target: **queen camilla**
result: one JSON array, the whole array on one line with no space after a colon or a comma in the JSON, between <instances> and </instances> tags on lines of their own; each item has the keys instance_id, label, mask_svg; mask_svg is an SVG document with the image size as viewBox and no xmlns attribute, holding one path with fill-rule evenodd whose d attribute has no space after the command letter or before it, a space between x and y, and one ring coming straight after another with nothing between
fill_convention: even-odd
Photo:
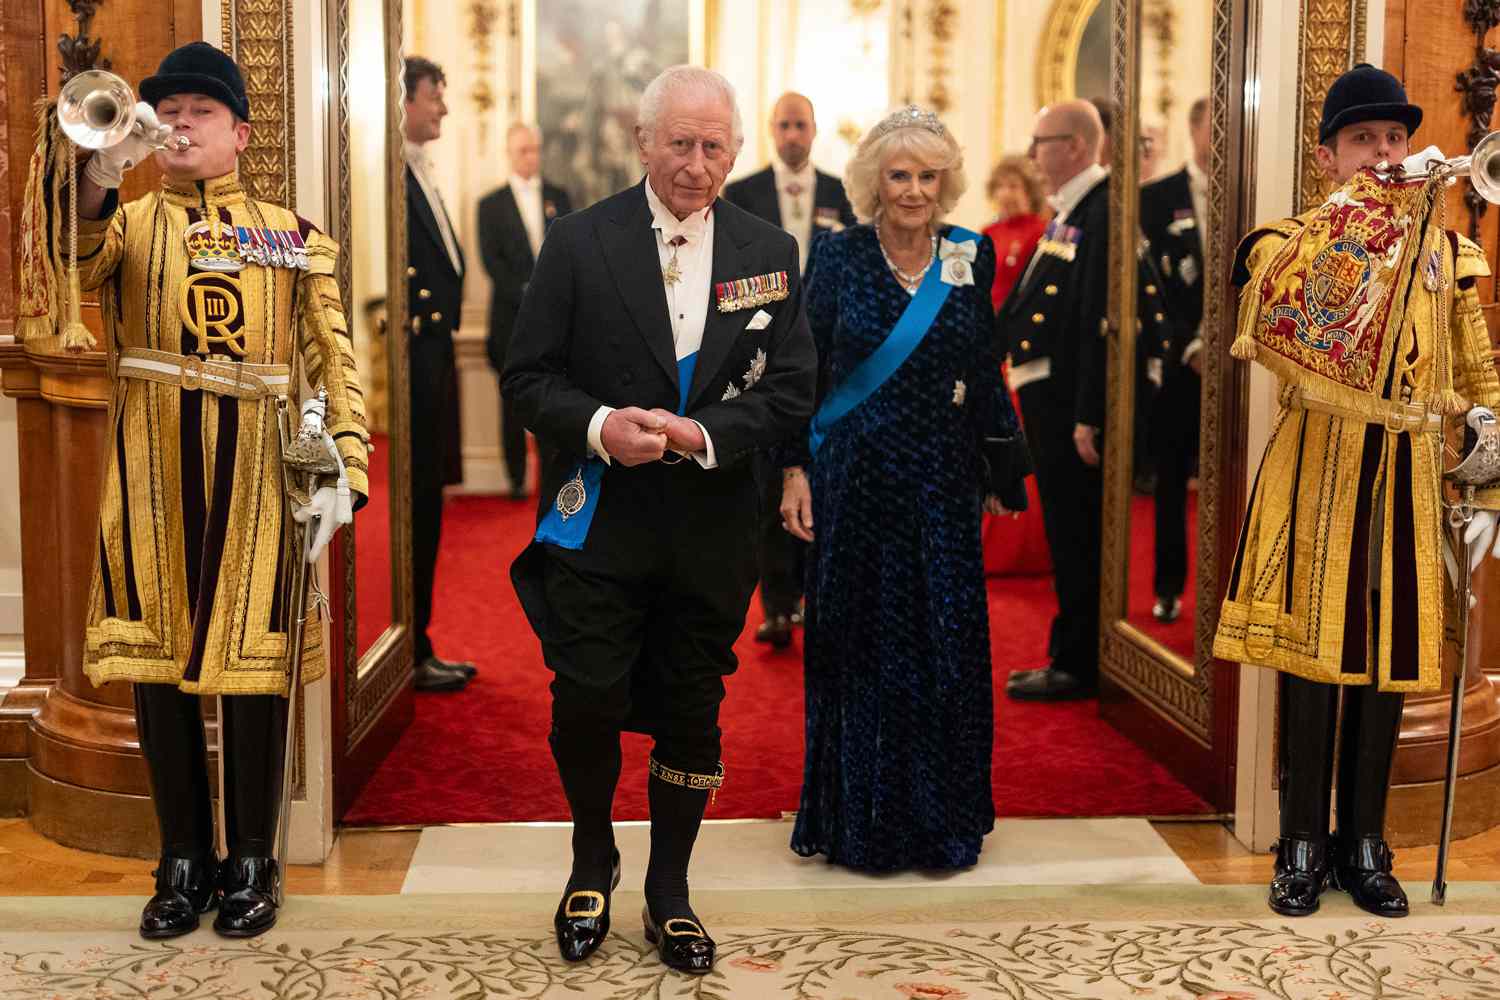
<instances>
[{"instance_id":1,"label":"queen camilla","mask_svg":"<svg viewBox=\"0 0 1500 1000\"><path fill-rule=\"evenodd\" d=\"M1018 421L999 382L1000 356L989 297L996 257L990 239L941 221L965 190L962 151L936 114L910 106L886 117L863 138L845 174L845 188L861 224L815 241L807 275L807 313L820 359L818 409L785 461L782 515L786 530L812 543L806 593L806 753L804 783L792 847L799 853L868 871L972 866L995 819L990 776L993 713L988 618L981 549L981 512L1025 507Z\"/></svg>"}]
</instances>

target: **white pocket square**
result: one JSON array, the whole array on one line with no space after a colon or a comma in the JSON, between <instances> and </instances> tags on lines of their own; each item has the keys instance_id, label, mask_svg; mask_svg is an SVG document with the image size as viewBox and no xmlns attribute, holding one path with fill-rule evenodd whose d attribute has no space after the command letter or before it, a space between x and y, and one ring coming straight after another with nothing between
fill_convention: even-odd
<instances>
[{"instance_id":1,"label":"white pocket square","mask_svg":"<svg viewBox=\"0 0 1500 1000\"><path fill-rule=\"evenodd\" d=\"M762 309L756 312L744 329L746 332L759 330L766 328L772 321L772 315Z\"/></svg>"}]
</instances>

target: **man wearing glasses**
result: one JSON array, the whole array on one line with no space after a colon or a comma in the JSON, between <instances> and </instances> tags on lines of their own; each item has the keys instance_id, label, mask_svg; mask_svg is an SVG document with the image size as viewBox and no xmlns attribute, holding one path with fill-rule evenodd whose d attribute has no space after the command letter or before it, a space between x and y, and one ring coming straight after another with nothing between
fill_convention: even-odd
<instances>
[{"instance_id":1,"label":"man wearing glasses","mask_svg":"<svg viewBox=\"0 0 1500 1000\"><path fill-rule=\"evenodd\" d=\"M1108 294L1108 173L1096 159L1104 133L1098 110L1082 99L1047 108L1040 112L1028 153L1038 167L1055 213L1022 276L998 313L1010 351L1010 385L1018 395L1038 485L1046 533L1053 560L1059 611L1052 624L1048 668L1013 672L1005 690L1012 699L1046 701L1088 697L1097 691L1097 652L1102 484L1098 443L1104 420L1104 368Z\"/></svg>"}]
</instances>

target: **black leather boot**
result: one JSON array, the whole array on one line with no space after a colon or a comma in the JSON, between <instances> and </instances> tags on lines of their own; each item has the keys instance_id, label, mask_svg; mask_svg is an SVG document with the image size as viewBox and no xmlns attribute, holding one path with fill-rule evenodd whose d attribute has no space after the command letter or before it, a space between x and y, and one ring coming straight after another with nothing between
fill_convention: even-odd
<instances>
[{"instance_id":1,"label":"black leather boot","mask_svg":"<svg viewBox=\"0 0 1500 1000\"><path fill-rule=\"evenodd\" d=\"M1377 916L1402 917L1410 911L1405 892L1391 873L1394 856L1383 837L1388 790L1404 700L1402 693L1381 692L1371 686L1350 688L1345 692L1343 725L1341 730L1337 807L1338 831L1334 862L1334 885L1350 894L1357 906Z\"/></svg>"},{"instance_id":2,"label":"black leather boot","mask_svg":"<svg viewBox=\"0 0 1500 1000\"><path fill-rule=\"evenodd\" d=\"M1322 893L1328 884L1329 872L1326 842L1321 843L1306 839L1283 838L1277 841L1275 875L1270 885L1268 900L1270 908L1280 914L1288 916L1307 916L1318 910Z\"/></svg>"},{"instance_id":3,"label":"black leather boot","mask_svg":"<svg viewBox=\"0 0 1500 1000\"><path fill-rule=\"evenodd\" d=\"M243 938L256 936L272 928L276 922L279 908L276 901L279 873L275 860L269 857L241 857L227 862L223 868L223 895L213 929L225 937Z\"/></svg>"},{"instance_id":4,"label":"black leather boot","mask_svg":"<svg viewBox=\"0 0 1500 1000\"><path fill-rule=\"evenodd\" d=\"M1348 893L1361 909L1378 916L1396 918L1407 916L1410 908L1407 897L1398 880L1391 874L1394 854L1382 837L1360 837L1348 844L1339 843L1333 873L1335 885Z\"/></svg>"},{"instance_id":5,"label":"black leather boot","mask_svg":"<svg viewBox=\"0 0 1500 1000\"><path fill-rule=\"evenodd\" d=\"M1288 916L1304 916L1316 912L1329 879L1328 816L1332 791L1334 734L1336 729L1337 687L1282 674L1281 679L1281 701L1278 732L1279 744L1280 837L1276 846L1276 873L1269 887L1268 904L1273 911Z\"/></svg>"},{"instance_id":6,"label":"black leather boot","mask_svg":"<svg viewBox=\"0 0 1500 1000\"><path fill-rule=\"evenodd\" d=\"M214 909L218 902L219 884L219 860L211 854L205 858L194 859L164 856L154 872L156 892L143 909L139 929L141 936L149 940L172 938L192 932L199 927L200 915Z\"/></svg>"},{"instance_id":7,"label":"black leather boot","mask_svg":"<svg viewBox=\"0 0 1500 1000\"><path fill-rule=\"evenodd\" d=\"M199 696L185 694L174 686L163 684L136 684L133 689L139 739L146 760L162 848L160 864L154 873L156 892L143 910L139 927L142 937L155 940L187 934L199 927L199 916L217 906L219 871L216 857L204 733Z\"/></svg>"},{"instance_id":8,"label":"black leather boot","mask_svg":"<svg viewBox=\"0 0 1500 1000\"><path fill-rule=\"evenodd\" d=\"M280 808L288 700L276 695L239 695L223 697L222 729L225 757L225 809L229 857L223 866L223 895L213 929L227 937L252 937L268 931L276 922L278 911L279 866L273 856Z\"/></svg>"}]
</instances>

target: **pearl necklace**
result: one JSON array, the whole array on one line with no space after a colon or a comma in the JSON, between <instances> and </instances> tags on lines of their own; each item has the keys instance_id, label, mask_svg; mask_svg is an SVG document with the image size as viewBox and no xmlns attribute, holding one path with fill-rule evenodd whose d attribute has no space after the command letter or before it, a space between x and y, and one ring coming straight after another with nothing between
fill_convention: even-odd
<instances>
[{"instance_id":1,"label":"pearl necklace","mask_svg":"<svg viewBox=\"0 0 1500 1000\"><path fill-rule=\"evenodd\" d=\"M910 291L919 286L925 274L930 268L936 258L938 238L935 234L930 237L930 252L928 262L921 267L915 275L908 274L899 267L886 250L878 222L876 228L877 239L884 259L888 267L906 289Z\"/></svg>"}]
</instances>

